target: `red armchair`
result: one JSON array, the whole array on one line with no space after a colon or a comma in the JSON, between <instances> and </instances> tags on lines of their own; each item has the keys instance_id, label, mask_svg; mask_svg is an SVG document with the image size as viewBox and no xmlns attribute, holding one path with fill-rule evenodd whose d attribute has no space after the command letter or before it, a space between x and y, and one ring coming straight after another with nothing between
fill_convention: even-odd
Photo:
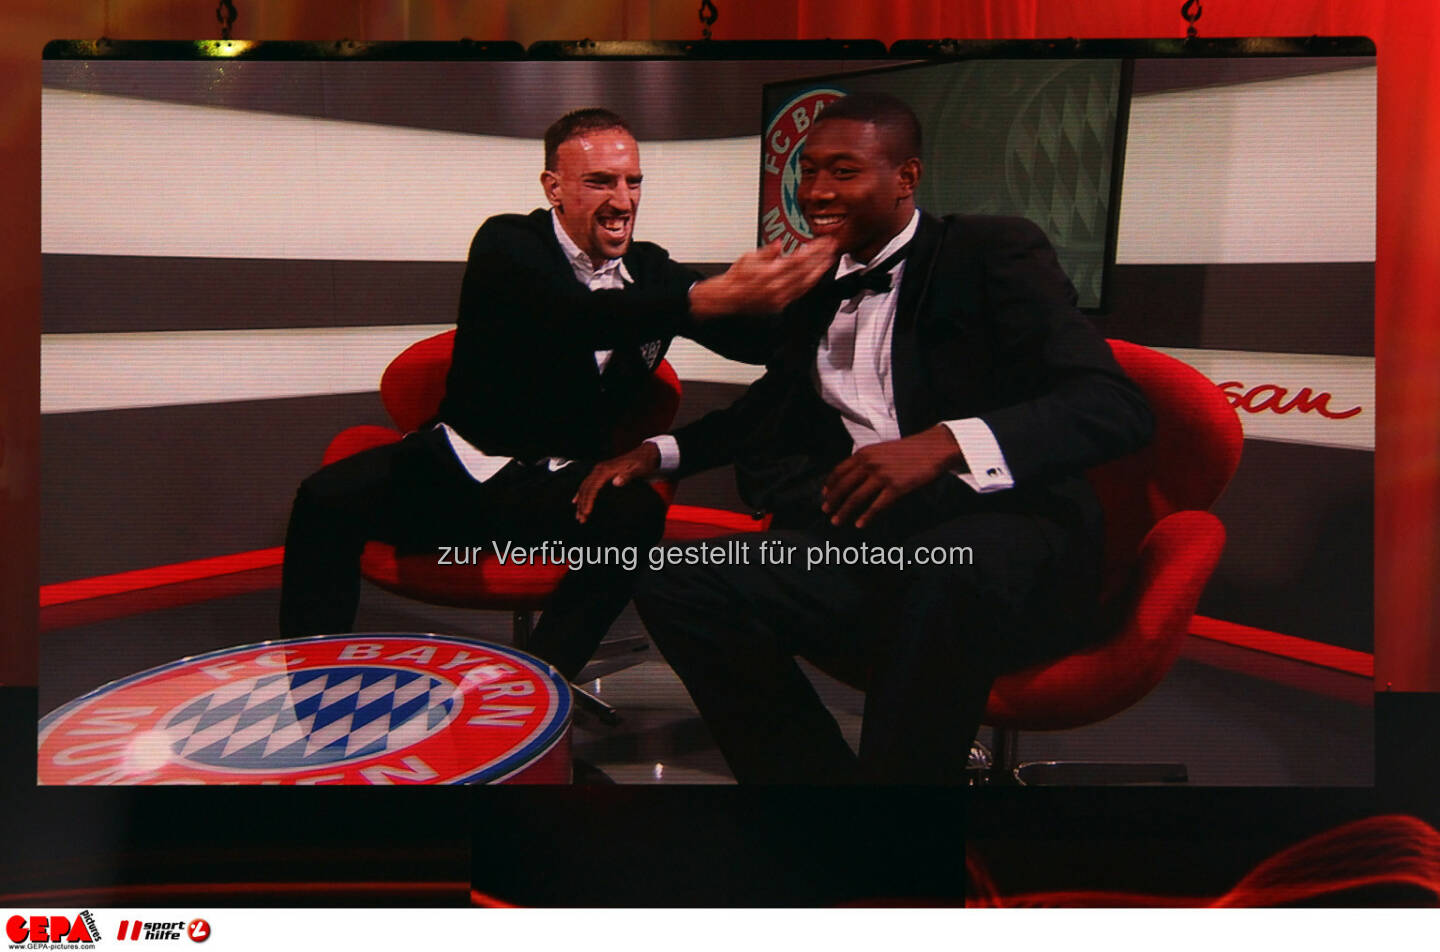
<instances>
[{"instance_id":1,"label":"red armchair","mask_svg":"<svg viewBox=\"0 0 1440 952\"><path fill-rule=\"evenodd\" d=\"M367 543L362 558L361 575L382 588L421 601L468 608L512 611L515 645L523 649L531 629L533 610L540 609L566 571L563 565L502 565L491 553L472 566L438 566L433 556L397 556L394 546L374 541ZM435 416L445 391L445 380L451 361L454 330L416 342L395 358L382 375L380 391L383 404L397 427L355 426L340 433L328 446L323 461L328 464L365 449L397 441ZM646 437L668 430L679 404L681 385L669 362L662 361L652 378L649 392L640 412L618 425L612 440L615 453L631 449ZM668 503L674 492L670 484L656 483L656 489Z\"/></svg>"},{"instance_id":2,"label":"red armchair","mask_svg":"<svg viewBox=\"0 0 1440 952\"><path fill-rule=\"evenodd\" d=\"M1201 592L1217 564L1225 537L1224 526L1207 510L1224 489L1238 466L1243 437L1238 417L1214 383L1184 363L1142 346L1112 339L1109 343L1117 361L1148 398L1156 421L1154 440L1142 451L1101 466L1087 474L1106 512L1106 533L1102 588L1102 617L1113 619L1111 637L1093 648L998 678L988 700L985 723L996 727L996 746L984 778L991 782L1041 781L1069 783L1185 781L1185 767L1177 764L1015 764L1018 731L1068 729L1099 722L1137 703L1160 683L1176 659ZM763 531L766 523L710 510L695 510L693 531L683 536L671 529L667 536L691 538L737 531ZM827 663L825 669L847 683L863 685L864 673ZM670 522L676 523L685 507L673 507Z\"/></svg>"},{"instance_id":3,"label":"red armchair","mask_svg":"<svg viewBox=\"0 0 1440 952\"><path fill-rule=\"evenodd\" d=\"M1214 383L1184 363L1147 348L1121 341L1110 341L1116 359L1148 398L1156 421L1154 439L1143 451L1094 469L1088 475L1104 507L1107 522L1102 591L1103 617L1114 619L1111 638L1092 648L997 679L988 701L985 722L996 728L996 744L988 778L996 782L1050 782L1073 783L1180 781L1187 779L1183 765L1099 764L1015 764L1018 730L1064 730L1101 721L1138 702L1160 682L1176 659L1201 592L1217 564L1225 538L1224 526L1207 510L1223 490L1238 466L1243 436L1237 416Z\"/></svg>"}]
</instances>

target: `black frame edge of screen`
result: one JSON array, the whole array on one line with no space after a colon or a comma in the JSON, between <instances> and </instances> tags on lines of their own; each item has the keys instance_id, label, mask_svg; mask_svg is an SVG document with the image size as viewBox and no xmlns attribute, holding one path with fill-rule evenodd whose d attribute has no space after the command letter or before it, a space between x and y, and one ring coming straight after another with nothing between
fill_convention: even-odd
<instances>
[{"instance_id":1,"label":"black frame edge of screen","mask_svg":"<svg viewBox=\"0 0 1440 952\"><path fill-rule=\"evenodd\" d=\"M517 60L661 58L680 59L753 59L776 58L843 59L898 57L938 59L1013 58L1045 58L1365 56L1376 56L1375 42L1364 36L1300 37L1103 39L971 40L940 39L896 41L887 48L880 40L602 41L538 41L527 49L516 41L439 41L363 42L344 39L324 42L240 40L52 40L43 49L44 60L90 59L381 60Z\"/></svg>"}]
</instances>

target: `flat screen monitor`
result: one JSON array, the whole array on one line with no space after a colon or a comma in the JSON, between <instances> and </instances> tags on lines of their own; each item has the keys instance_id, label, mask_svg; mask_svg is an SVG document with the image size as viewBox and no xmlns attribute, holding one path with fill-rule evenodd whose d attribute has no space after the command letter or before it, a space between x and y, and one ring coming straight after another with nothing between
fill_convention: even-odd
<instances>
[{"instance_id":1,"label":"flat screen monitor","mask_svg":"<svg viewBox=\"0 0 1440 952\"><path fill-rule=\"evenodd\" d=\"M933 214L1010 215L1026 217L1043 228L1076 289L1080 307L1094 312L1102 307L1109 266L1113 264L1129 92L1130 60L1108 59L1036 60L992 59L921 63L767 84L764 89L760 237L791 244L809 237L809 230L795 200L799 158L808 125L828 103L850 92L878 92L893 96L910 106L921 123L923 174L916 193L917 205Z\"/></svg>"},{"instance_id":2,"label":"flat screen monitor","mask_svg":"<svg viewBox=\"0 0 1440 952\"><path fill-rule=\"evenodd\" d=\"M1217 508L1230 542L1203 599L1180 670L1156 701L1172 714L1120 730L1164 746L1183 736L1194 784L1360 786L1371 782L1370 687L1362 669L1374 647L1371 575L1353 568L1372 551L1374 409L1375 61L1368 46L1326 56L1297 43L1272 56L1174 56L1156 45L1115 43L1068 51L1050 45L895 51L798 46L703 55L672 47L641 57L445 46L333 50L299 43L241 46L56 44L44 62L42 116L41 714L157 664L276 637L279 567L291 500L338 433L356 425L395 426L377 391L386 367L406 346L453 328L470 239L487 217L542 208L543 131L568 109L601 105L626 117L640 145L645 189L634 232L701 276L716 273L766 239L804 236L789 187L802 122L825 97L861 90L888 90L918 112L926 141L919 205L938 214L1025 215L1044 229L1101 333L1164 351L1207 373L1239 412L1247 437L1239 470ZM508 641L512 618L405 599L366 585L356 627L370 631L459 632ZM680 423L732 402L763 370L678 339L667 355L684 388ZM677 504L744 514L730 472L722 470L681 483ZM670 780L725 781L716 757L667 764ZM1094 752L1064 732L1034 740L1040 755ZM1262 725L1285 755L1235 760ZM613 768L620 781L653 782L654 762ZM625 615L616 634L645 640L639 620Z\"/></svg>"}]
</instances>

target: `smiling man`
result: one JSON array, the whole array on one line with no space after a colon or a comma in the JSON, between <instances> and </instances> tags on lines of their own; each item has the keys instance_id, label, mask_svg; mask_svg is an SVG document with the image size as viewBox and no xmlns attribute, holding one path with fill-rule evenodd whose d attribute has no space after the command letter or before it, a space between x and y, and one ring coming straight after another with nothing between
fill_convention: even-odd
<instances>
[{"instance_id":1,"label":"smiling man","mask_svg":"<svg viewBox=\"0 0 1440 952\"><path fill-rule=\"evenodd\" d=\"M624 127L612 127L572 136L557 143L546 142L546 167L540 178L547 197L563 230L572 241L583 242L583 249L590 261L618 260L629 250L635 215L638 209L642 182L637 143ZM554 130L552 138L559 138L567 129Z\"/></svg>"},{"instance_id":2,"label":"smiling man","mask_svg":"<svg viewBox=\"0 0 1440 952\"><path fill-rule=\"evenodd\" d=\"M833 242L783 259L775 248L747 254L720 276L707 279L673 262L662 247L633 239L642 186L639 147L622 118L604 109L583 109L562 116L544 133L545 167L539 179L549 206L526 215L498 215L481 224L471 244L461 291L452 362L437 419L399 441L340 460L306 479L298 490L287 533L281 597L281 631L290 637L350 630L358 607L360 557L367 540L389 541L407 553L433 553L439 561L457 546L553 543L645 550L661 537L665 506L649 487L638 483L608 495L583 525L574 518L573 497L591 462L609 456L617 424L638 414L649 380L676 333L716 346L725 322L706 323L712 316L775 313L811 286L834 261ZM631 570L612 562L571 570L548 602L528 648L573 680L630 597Z\"/></svg>"},{"instance_id":3,"label":"smiling man","mask_svg":"<svg viewBox=\"0 0 1440 952\"><path fill-rule=\"evenodd\" d=\"M741 565L671 564L643 580L635 601L655 643L685 683L737 779L743 782L837 783L959 783L995 675L1076 648L1091 637L1103 530L1100 508L1082 471L1144 445L1151 429L1149 409L1092 326L1075 311L1075 293L1041 231L1025 219L928 216L915 207L921 173L921 129L909 107L890 96L857 93L833 103L811 127L800 162L799 201L811 230L843 253L834 273L785 311L786 344L737 403L594 468L579 492L580 513L639 478L668 468L682 475L734 461L742 498L773 516L766 556ZM795 661L798 654L864 685L866 700L858 758Z\"/></svg>"}]
</instances>

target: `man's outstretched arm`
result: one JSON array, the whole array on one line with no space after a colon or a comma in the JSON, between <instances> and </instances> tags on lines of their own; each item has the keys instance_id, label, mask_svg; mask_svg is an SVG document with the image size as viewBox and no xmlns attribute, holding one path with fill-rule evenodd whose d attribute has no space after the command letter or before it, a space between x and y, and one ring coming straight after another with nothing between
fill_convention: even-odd
<instances>
[{"instance_id":1,"label":"man's outstretched arm","mask_svg":"<svg viewBox=\"0 0 1440 952\"><path fill-rule=\"evenodd\" d=\"M579 342L598 350L670 335L689 321L692 326L724 315L777 313L815 284L836 259L832 241L813 241L786 258L772 245L741 256L725 273L690 284L669 281L658 286L591 291L549 265L551 253L542 235L509 220L511 216L496 216L480 227L472 241L461 293L460 320L483 322L489 314L525 314L531 330Z\"/></svg>"}]
</instances>

